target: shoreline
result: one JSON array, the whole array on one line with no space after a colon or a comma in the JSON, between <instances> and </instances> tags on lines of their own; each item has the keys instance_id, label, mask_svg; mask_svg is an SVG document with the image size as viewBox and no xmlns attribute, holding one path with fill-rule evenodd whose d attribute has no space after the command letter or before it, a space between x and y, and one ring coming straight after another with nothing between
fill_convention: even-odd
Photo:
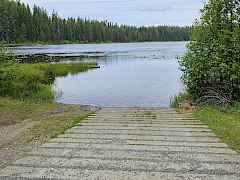
<instances>
[{"instance_id":1,"label":"shoreline","mask_svg":"<svg viewBox=\"0 0 240 180\"><path fill-rule=\"evenodd\" d=\"M188 42L191 40L186 41L181 40L177 41L140 41L124 42L86 42L88 43L80 42L65 42L53 43L49 42L51 43L46 42L48 43L43 42L35 43L21 43L5 44L6 47L10 48L24 46L37 46L54 45L84 45L101 44L120 44L137 43L157 43L164 42L162 43L167 42Z\"/></svg>"}]
</instances>

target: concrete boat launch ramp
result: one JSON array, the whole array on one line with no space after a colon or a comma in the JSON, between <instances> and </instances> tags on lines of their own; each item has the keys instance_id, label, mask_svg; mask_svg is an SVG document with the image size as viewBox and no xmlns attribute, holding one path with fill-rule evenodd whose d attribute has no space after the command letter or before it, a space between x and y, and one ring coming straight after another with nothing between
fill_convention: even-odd
<instances>
[{"instance_id":1,"label":"concrete boat launch ramp","mask_svg":"<svg viewBox=\"0 0 240 180\"><path fill-rule=\"evenodd\" d=\"M240 180L240 155L231 149L224 143L206 126L189 114L178 113L172 109L156 108L103 108L95 114L90 116L74 127L68 130L63 134L29 153L26 157L18 160L11 165L0 171L0 179L29 179L53 179L86 180Z\"/></svg>"}]
</instances>

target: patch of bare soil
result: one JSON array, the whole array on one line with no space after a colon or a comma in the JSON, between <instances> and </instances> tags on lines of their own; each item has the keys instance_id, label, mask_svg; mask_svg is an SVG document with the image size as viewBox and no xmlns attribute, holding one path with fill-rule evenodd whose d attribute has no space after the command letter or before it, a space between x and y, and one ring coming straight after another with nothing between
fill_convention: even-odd
<instances>
[{"instance_id":1,"label":"patch of bare soil","mask_svg":"<svg viewBox=\"0 0 240 180\"><path fill-rule=\"evenodd\" d=\"M37 114L38 118L33 117L33 119L26 119L20 122L14 119L18 119L18 117L12 113L8 112L4 113L0 112L0 170L9 165L13 162L25 156L27 152L31 151L33 148L37 148L40 144L45 142L49 139L44 140L31 142L26 142L25 140L28 135L30 129L34 127L41 127L44 123L52 120L53 124L55 119L63 119L64 121L68 121L68 119L74 118L79 116L79 117L83 114L87 114L91 112L94 112L99 109L94 107L88 106L69 106L69 108L66 108L66 105L61 106L56 109L51 110L42 112L41 114ZM64 128L64 125L61 127Z\"/></svg>"},{"instance_id":2,"label":"patch of bare soil","mask_svg":"<svg viewBox=\"0 0 240 180\"><path fill-rule=\"evenodd\" d=\"M24 156L24 154L32 148L31 145L23 144L19 141L19 137L22 137L25 131L33 126L36 122L30 120L26 120L21 123L6 125L6 122L3 126L3 124L1 124L0 129L0 169L3 168L19 158Z\"/></svg>"},{"instance_id":3,"label":"patch of bare soil","mask_svg":"<svg viewBox=\"0 0 240 180\"><path fill-rule=\"evenodd\" d=\"M2 112L1 114L0 123L0 127L5 126L11 125L16 123L16 120L13 118L16 117L12 114L6 113L7 112Z\"/></svg>"}]
</instances>

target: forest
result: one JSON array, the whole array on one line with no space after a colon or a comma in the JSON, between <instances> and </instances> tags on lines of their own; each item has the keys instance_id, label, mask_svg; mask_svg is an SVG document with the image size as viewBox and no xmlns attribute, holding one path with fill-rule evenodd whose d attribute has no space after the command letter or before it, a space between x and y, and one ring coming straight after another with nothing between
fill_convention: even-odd
<instances>
[{"instance_id":1,"label":"forest","mask_svg":"<svg viewBox=\"0 0 240 180\"><path fill-rule=\"evenodd\" d=\"M25 4L19 1L7 0L0 0L0 41L3 41L7 43L44 42L63 43L63 42L68 43L74 42L78 43L105 42L132 42L155 41L188 41L190 38L190 27L168 26L163 26L141 27L122 25L106 21L101 21L76 18L60 18L57 12L53 11L51 15L43 8L36 6L32 8Z\"/></svg>"}]
</instances>

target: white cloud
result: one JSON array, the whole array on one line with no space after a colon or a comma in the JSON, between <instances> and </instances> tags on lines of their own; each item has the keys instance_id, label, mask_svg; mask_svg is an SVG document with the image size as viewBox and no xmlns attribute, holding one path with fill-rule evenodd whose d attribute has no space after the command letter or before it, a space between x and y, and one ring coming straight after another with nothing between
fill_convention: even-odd
<instances>
[{"instance_id":1,"label":"white cloud","mask_svg":"<svg viewBox=\"0 0 240 180\"><path fill-rule=\"evenodd\" d=\"M167 24L170 25L189 25L193 22L195 18L198 18L200 13L200 9L203 5L203 0L141 0L22 0L22 2L29 3L32 7L34 3L35 4L42 7L46 8L50 13L53 9L58 12L60 16L65 17L76 17L96 19L103 20L107 20L120 23L121 24L151 25Z\"/></svg>"}]
</instances>

